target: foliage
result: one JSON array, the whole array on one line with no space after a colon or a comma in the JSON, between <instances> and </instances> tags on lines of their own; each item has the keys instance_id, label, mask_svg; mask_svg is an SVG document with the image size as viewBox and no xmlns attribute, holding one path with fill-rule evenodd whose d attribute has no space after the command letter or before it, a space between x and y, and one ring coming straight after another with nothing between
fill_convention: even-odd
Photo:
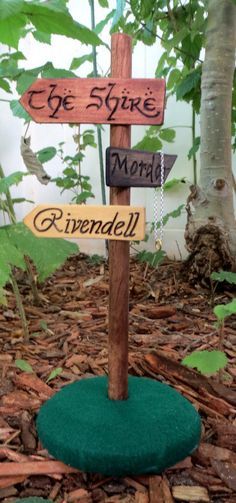
<instances>
[{"instance_id":1,"label":"foliage","mask_svg":"<svg viewBox=\"0 0 236 503\"><path fill-rule=\"evenodd\" d=\"M196 154L200 144L200 138L195 135L195 114L199 114L200 110L202 61L201 54L205 47L205 35L207 23L207 3L203 0L192 0L167 2L162 0L126 0L126 2L117 2L117 8L113 19L116 23L115 29L132 35L134 45L138 40L147 45L152 45L158 40L164 50L156 65L155 77L166 79L167 97L175 95L176 99L189 103L192 107L192 145L188 154L189 159L193 158L194 179L196 168ZM160 140L157 134L150 137L147 132L145 137L140 143L140 148L146 148L155 151L161 148ZM233 95L232 123L233 149L236 144L235 136L236 130L236 77L235 75Z\"/></svg>"},{"instance_id":2,"label":"foliage","mask_svg":"<svg viewBox=\"0 0 236 503\"><path fill-rule=\"evenodd\" d=\"M218 372L219 370L224 369L227 364L227 358L224 352L215 350L211 351L204 350L202 351L195 351L193 352L182 360L182 364L183 364L191 368L195 368L201 373L209 376L214 374Z\"/></svg>"},{"instance_id":3,"label":"foliage","mask_svg":"<svg viewBox=\"0 0 236 503\"><path fill-rule=\"evenodd\" d=\"M219 371L219 370L224 369L227 364L227 358L224 352L220 350L209 351L195 351L193 352L182 360L182 364L186 365L192 368L196 368L203 374L212 375ZM217 318L219 329L219 347L223 346L224 330L224 320L233 314L236 314L236 299L233 299L232 301L226 304L220 304L215 306L213 310L214 313ZM236 284L236 274L225 271L220 271L219 273L215 272L211 274L211 278L220 281L227 281Z\"/></svg>"},{"instance_id":4,"label":"foliage","mask_svg":"<svg viewBox=\"0 0 236 503\"><path fill-rule=\"evenodd\" d=\"M23 223L14 224L0 227L0 286L3 287L9 281L11 273L11 266L15 266L23 270L26 268L24 258L26 255L32 260L37 270L38 276L38 280L42 282L59 268L69 256L78 252L78 248L76 244L62 239L49 238L45 239L36 237Z\"/></svg>"},{"instance_id":5,"label":"foliage","mask_svg":"<svg viewBox=\"0 0 236 503\"><path fill-rule=\"evenodd\" d=\"M184 204L181 204L174 210L164 215L163 220L163 225L165 226L168 222L170 218L178 218L181 214L184 207ZM150 229L151 234L153 231L154 233L154 228L159 229L161 224L161 222L159 221L157 222L152 222Z\"/></svg>"},{"instance_id":6,"label":"foliage","mask_svg":"<svg viewBox=\"0 0 236 503\"><path fill-rule=\"evenodd\" d=\"M97 35L86 27L75 21L71 16L64 0L56 0L48 2L40 2L37 0L26 1L22 0L1 0L0 25L0 42L16 49L18 48L19 41L26 31L30 31L35 38L42 41L49 40L50 34L57 34L66 36L80 41L80 43L98 45L102 43Z\"/></svg>"},{"instance_id":7,"label":"foliage","mask_svg":"<svg viewBox=\"0 0 236 503\"><path fill-rule=\"evenodd\" d=\"M146 130L145 135L141 141L136 144L133 148L140 150L146 150L152 152L156 152L162 149L163 141L171 143L175 140L175 130L171 128L163 128L160 126L151 126Z\"/></svg>"},{"instance_id":8,"label":"foliage","mask_svg":"<svg viewBox=\"0 0 236 503\"><path fill-rule=\"evenodd\" d=\"M61 189L61 194L66 190L70 190L74 194L71 201L76 204L85 203L88 198L94 197L92 191L92 187L89 181L90 180L89 176L85 176L81 174L81 163L85 156L85 151L88 146L96 148L94 136L94 130L88 129L81 134L74 135L74 139L77 145L77 153L73 156L65 155L63 150L64 142L60 142L57 152L62 162L62 163L66 165L61 175L51 180Z\"/></svg>"},{"instance_id":9,"label":"foliage","mask_svg":"<svg viewBox=\"0 0 236 503\"><path fill-rule=\"evenodd\" d=\"M47 383L54 379L59 375L60 375L63 370L61 367L56 367L58 368L53 369L49 375L46 381L46 383Z\"/></svg>"},{"instance_id":10,"label":"foliage","mask_svg":"<svg viewBox=\"0 0 236 503\"><path fill-rule=\"evenodd\" d=\"M220 270L222 271L217 272L213 272L211 275L211 279L221 282L225 281L231 284L235 284L236 286L236 273Z\"/></svg>"},{"instance_id":11,"label":"foliage","mask_svg":"<svg viewBox=\"0 0 236 503\"><path fill-rule=\"evenodd\" d=\"M213 311L217 318L219 325L223 324L225 319L233 314L236 314L236 298L230 302L226 304L220 304L214 307Z\"/></svg>"},{"instance_id":12,"label":"foliage","mask_svg":"<svg viewBox=\"0 0 236 503\"><path fill-rule=\"evenodd\" d=\"M138 261L143 262L149 265L150 267L155 268L160 265L166 255L164 251L163 250L159 250L155 252L151 252L144 250L137 253L137 257L136 257Z\"/></svg>"},{"instance_id":13,"label":"foliage","mask_svg":"<svg viewBox=\"0 0 236 503\"><path fill-rule=\"evenodd\" d=\"M165 251L161 249L154 252L143 250L137 253L136 257L138 261L146 263L150 267L154 268L158 267L161 263L166 255ZM180 205L180 206L171 212L167 213L163 218L163 226L166 225L170 218L178 218L181 214L184 205ZM145 243L149 240L150 235L154 232L154 228L159 229L161 225L161 221L157 222L152 222L149 227L149 230L145 237Z\"/></svg>"},{"instance_id":14,"label":"foliage","mask_svg":"<svg viewBox=\"0 0 236 503\"><path fill-rule=\"evenodd\" d=\"M33 370L31 366L26 360L20 359L16 359L15 362L16 367L25 372L29 373L33 373Z\"/></svg>"}]
</instances>

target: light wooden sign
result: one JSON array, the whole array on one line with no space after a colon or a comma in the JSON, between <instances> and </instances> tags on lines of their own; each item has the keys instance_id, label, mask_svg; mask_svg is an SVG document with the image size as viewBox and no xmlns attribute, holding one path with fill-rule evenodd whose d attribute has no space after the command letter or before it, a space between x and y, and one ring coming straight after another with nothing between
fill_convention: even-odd
<instances>
[{"instance_id":1,"label":"light wooden sign","mask_svg":"<svg viewBox=\"0 0 236 503\"><path fill-rule=\"evenodd\" d=\"M22 96L20 102L28 113L36 122L45 123L122 124L159 125L163 123L164 117L165 93L165 81L161 79L147 79L89 78L66 78L62 79L37 79Z\"/></svg>"},{"instance_id":2,"label":"light wooden sign","mask_svg":"<svg viewBox=\"0 0 236 503\"><path fill-rule=\"evenodd\" d=\"M94 238L131 241L144 239L145 235L145 209L141 207L135 207L123 205L102 206L70 205L56 205L44 204L36 207L25 217L24 222L27 227L36 235L41 237L80 238Z\"/></svg>"},{"instance_id":3,"label":"light wooden sign","mask_svg":"<svg viewBox=\"0 0 236 503\"><path fill-rule=\"evenodd\" d=\"M152 153L145 151L109 147L106 151L106 183L108 186L123 187L156 187L161 185L161 157L160 153ZM176 155L168 155L164 154L164 181L165 181L177 157Z\"/></svg>"}]
</instances>

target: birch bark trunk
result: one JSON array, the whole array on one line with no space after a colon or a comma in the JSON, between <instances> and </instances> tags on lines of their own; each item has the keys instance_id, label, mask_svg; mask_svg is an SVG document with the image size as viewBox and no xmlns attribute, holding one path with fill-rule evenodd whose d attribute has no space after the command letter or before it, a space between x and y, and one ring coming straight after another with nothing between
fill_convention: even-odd
<instances>
[{"instance_id":1,"label":"birch bark trunk","mask_svg":"<svg viewBox=\"0 0 236 503\"><path fill-rule=\"evenodd\" d=\"M201 157L200 180L199 186L192 187L187 203L187 209L188 219L185 234L186 244L190 254L188 261L190 275L207 278L213 270L224 269L234 269L236 258L236 225L233 198L233 184L231 158L231 116L233 79L235 64L236 34L236 6L233 0L208 0L208 23L206 35L206 45L205 60L203 64L201 88L202 89L200 118L201 134Z\"/></svg>"}]
</instances>

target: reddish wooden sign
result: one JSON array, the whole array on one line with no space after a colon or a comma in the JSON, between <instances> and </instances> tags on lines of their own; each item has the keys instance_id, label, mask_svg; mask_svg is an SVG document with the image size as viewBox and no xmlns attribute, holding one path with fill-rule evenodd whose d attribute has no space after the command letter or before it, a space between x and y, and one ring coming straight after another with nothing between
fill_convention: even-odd
<instances>
[{"instance_id":1,"label":"reddish wooden sign","mask_svg":"<svg viewBox=\"0 0 236 503\"><path fill-rule=\"evenodd\" d=\"M156 187L161 185L161 157L160 153L152 153L145 151L117 148L112 148L108 147L106 151L106 183L108 186L121 187ZM164 181L165 181L177 157L176 155L168 155L164 154Z\"/></svg>"},{"instance_id":2,"label":"reddish wooden sign","mask_svg":"<svg viewBox=\"0 0 236 503\"><path fill-rule=\"evenodd\" d=\"M67 78L63 79L37 79L23 95L20 100L24 108L35 121L41 123L68 123L121 124L158 125L163 123L164 117L165 93L165 81L161 79L150 79L86 78Z\"/></svg>"}]
</instances>

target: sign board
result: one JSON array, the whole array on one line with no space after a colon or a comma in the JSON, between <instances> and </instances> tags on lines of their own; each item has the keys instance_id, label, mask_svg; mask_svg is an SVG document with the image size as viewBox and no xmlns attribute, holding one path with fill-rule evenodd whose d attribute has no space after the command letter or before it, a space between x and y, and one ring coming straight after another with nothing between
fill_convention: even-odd
<instances>
[{"instance_id":1,"label":"sign board","mask_svg":"<svg viewBox=\"0 0 236 503\"><path fill-rule=\"evenodd\" d=\"M25 225L36 235L40 237L77 238L94 238L131 241L144 239L145 235L145 209L141 207L135 207L123 205L101 206L71 205L59 205L45 204L35 207L24 219Z\"/></svg>"},{"instance_id":2,"label":"sign board","mask_svg":"<svg viewBox=\"0 0 236 503\"><path fill-rule=\"evenodd\" d=\"M106 183L108 186L125 187L156 187L161 185L161 157L160 153L152 153L143 151L119 148L113 148L109 147L106 151ZM168 155L164 154L164 181L165 181L177 157L176 155Z\"/></svg>"},{"instance_id":3,"label":"sign board","mask_svg":"<svg viewBox=\"0 0 236 503\"><path fill-rule=\"evenodd\" d=\"M35 121L41 123L62 123L123 124L158 125L163 123L164 117L165 95L165 81L161 79L135 79L101 78L66 78L62 79L39 79L34 82L23 95L20 100L24 108Z\"/></svg>"}]
</instances>

